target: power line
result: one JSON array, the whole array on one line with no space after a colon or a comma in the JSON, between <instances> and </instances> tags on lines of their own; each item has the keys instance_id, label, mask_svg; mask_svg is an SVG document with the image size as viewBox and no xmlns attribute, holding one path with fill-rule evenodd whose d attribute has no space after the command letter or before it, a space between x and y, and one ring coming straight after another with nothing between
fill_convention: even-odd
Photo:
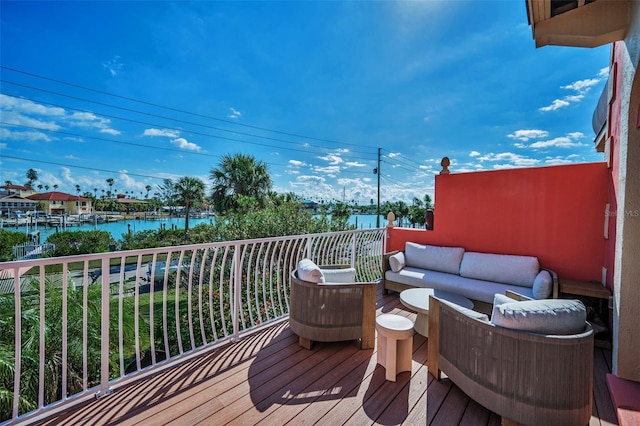
<instances>
[{"instance_id":1,"label":"power line","mask_svg":"<svg viewBox=\"0 0 640 426\"><path fill-rule=\"evenodd\" d=\"M221 158L220 155L209 154L195 151L187 151L153 145L149 145L123 141L95 136L90 136L57 130L45 129L36 127L21 125L0 121L0 124L13 127L47 132L66 136L84 138L99 141L119 144L157 150L173 152L183 154L187 154L213 158ZM350 174L364 174L369 172L344 169L340 172ZM270 166L287 167L289 164L271 163L266 163ZM52 162L46 162L49 164L57 164L61 166L71 166L64 164ZM11 158L5 155L0 154L0 157ZM90 170L95 170L91 168L86 168Z\"/></svg>"},{"instance_id":2,"label":"power line","mask_svg":"<svg viewBox=\"0 0 640 426\"><path fill-rule=\"evenodd\" d=\"M38 160L26 158L11 156L0 154L0 157L15 160L25 161L29 162L46 164L86 170L95 171L113 174L117 175L124 174L131 176L163 180L167 177L162 177L129 172L117 171L84 166L66 164L50 161Z\"/></svg>"},{"instance_id":3,"label":"power line","mask_svg":"<svg viewBox=\"0 0 640 426\"><path fill-rule=\"evenodd\" d=\"M234 142L277 149L306 153L308 154L311 150L307 149L300 149L284 147L262 143L254 142L206 133L190 130L172 128L168 128L168 130L181 131L185 131L191 134L201 136ZM157 123L152 123L135 119L116 116L108 114L100 113L100 117L106 117L111 119L120 120L147 126L160 127L166 128L168 127ZM21 99L25 99L47 105L84 113L95 113L92 111L82 109L36 99L25 97ZM352 157L346 156L346 158L359 158L357 157ZM323 154L319 152L315 152L318 154Z\"/></svg>"},{"instance_id":4,"label":"power line","mask_svg":"<svg viewBox=\"0 0 640 426\"><path fill-rule=\"evenodd\" d=\"M25 75L77 88L129 101L185 114L191 115L197 117L209 119L238 126L290 136L300 138L336 144L342 146L346 145L363 147L363 145L343 142L309 136L283 131L276 130L237 122L216 117L205 115L171 107L161 105L150 102L128 97L75 84L25 71L2 65L0 65L0 68Z\"/></svg>"},{"instance_id":5,"label":"power line","mask_svg":"<svg viewBox=\"0 0 640 426\"><path fill-rule=\"evenodd\" d=\"M291 144L301 145L301 142L290 141L282 139L259 135L251 133L236 131L194 122L141 111L133 109L70 95L46 89L36 87L2 79L0 79L0 82L42 92L103 106L129 112L153 117L190 125L198 126L214 130L235 134ZM23 99L29 100L68 109L85 112L91 112L74 108L39 100L24 97ZM132 121L141 124L156 125L115 116L99 113L102 115L111 118ZM322 149L327 149L327 147L316 145L309 145L309 146ZM370 152L350 151L351 152L365 154L371 154ZM180 130L178 129L170 129L173 130Z\"/></svg>"}]
</instances>

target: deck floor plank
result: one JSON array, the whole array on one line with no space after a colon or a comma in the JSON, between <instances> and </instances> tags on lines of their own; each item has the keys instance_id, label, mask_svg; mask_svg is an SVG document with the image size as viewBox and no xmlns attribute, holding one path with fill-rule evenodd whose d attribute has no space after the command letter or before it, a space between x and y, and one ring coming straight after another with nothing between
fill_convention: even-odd
<instances>
[{"instance_id":1,"label":"deck floor plank","mask_svg":"<svg viewBox=\"0 0 640 426\"><path fill-rule=\"evenodd\" d=\"M191 359L130 383L117 386L111 395L95 400L88 400L35 424L48 425L193 425L198 424L327 425L447 425L498 426L500 417L470 399L447 378L437 382L426 369L427 339L415 334L412 371L400 373L396 382L386 382L384 368L377 364L376 349L359 350L354 342L332 343L318 343L309 351L298 346L296 337L285 320L244 337L241 341L205 351ZM611 371L611 351L595 348L594 353L594 408L590 425L616 425L617 421L604 376ZM395 313L415 320L415 314L401 304L396 293L385 295L378 290L377 313Z\"/></svg>"}]
</instances>

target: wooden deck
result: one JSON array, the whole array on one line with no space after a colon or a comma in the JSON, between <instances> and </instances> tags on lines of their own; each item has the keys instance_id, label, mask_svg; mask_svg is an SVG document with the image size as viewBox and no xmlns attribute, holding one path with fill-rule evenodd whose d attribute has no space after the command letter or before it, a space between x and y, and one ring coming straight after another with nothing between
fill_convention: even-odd
<instances>
[{"instance_id":1,"label":"wooden deck","mask_svg":"<svg viewBox=\"0 0 640 426\"><path fill-rule=\"evenodd\" d=\"M499 425L500 417L474 402L448 380L436 381L426 370L427 339L419 335L414 335L413 370L399 374L395 383L385 381L383 368L377 365L375 350L359 350L354 342L316 344L311 351L300 348L286 321L244 338L239 342L209 352L147 378L118 388L107 397L89 401L39 423L46 425L161 425L223 425L227 424L250 425L258 424L273 425L293 424L352 425L380 424L387 425ZM591 425L617 425L615 413L607 388L605 376L611 369L611 352L594 348L594 401ZM379 290L377 313L397 313L414 319L415 315L400 304L397 294L383 296Z\"/></svg>"}]
</instances>

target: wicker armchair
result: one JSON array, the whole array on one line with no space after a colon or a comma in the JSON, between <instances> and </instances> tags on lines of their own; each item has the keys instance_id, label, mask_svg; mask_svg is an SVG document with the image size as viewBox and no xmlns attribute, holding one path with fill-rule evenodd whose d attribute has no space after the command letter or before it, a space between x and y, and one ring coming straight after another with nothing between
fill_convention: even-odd
<instances>
[{"instance_id":1,"label":"wicker armchair","mask_svg":"<svg viewBox=\"0 0 640 426\"><path fill-rule=\"evenodd\" d=\"M490 322L476 319L443 302L430 298L428 357L428 371L439 380L442 372L473 400L503 417L503 424L520 423L530 425L588 425L592 410L593 368L593 331L587 322L583 333L568 335L544 335L497 327Z\"/></svg>"},{"instance_id":2,"label":"wicker armchair","mask_svg":"<svg viewBox=\"0 0 640 426\"><path fill-rule=\"evenodd\" d=\"M374 347L376 300L377 282L363 283L327 284L320 284L304 281L298 278L297 271L291 271L291 278L289 324L293 332L299 336L299 345L310 350L314 341L329 342L360 339L360 349L370 349ZM322 266L321 269L333 269L347 266Z\"/></svg>"}]
</instances>

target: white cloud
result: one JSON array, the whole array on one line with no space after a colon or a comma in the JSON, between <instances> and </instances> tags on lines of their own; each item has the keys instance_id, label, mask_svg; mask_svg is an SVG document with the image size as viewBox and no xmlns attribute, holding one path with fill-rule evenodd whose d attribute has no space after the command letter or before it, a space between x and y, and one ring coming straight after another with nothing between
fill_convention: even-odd
<instances>
[{"instance_id":1,"label":"white cloud","mask_svg":"<svg viewBox=\"0 0 640 426\"><path fill-rule=\"evenodd\" d=\"M292 159L288 161L288 164L294 167L302 167L306 164L303 162L298 160L294 160Z\"/></svg>"},{"instance_id":2,"label":"white cloud","mask_svg":"<svg viewBox=\"0 0 640 426\"><path fill-rule=\"evenodd\" d=\"M584 95L580 94L576 95L569 95L564 97L564 100L570 103L577 102L581 101L584 97Z\"/></svg>"},{"instance_id":3,"label":"white cloud","mask_svg":"<svg viewBox=\"0 0 640 426\"><path fill-rule=\"evenodd\" d=\"M340 172L340 168L339 166L331 165L333 166L319 167L314 167L314 171L319 172L317 173L322 173L326 174L331 177L335 177L336 174Z\"/></svg>"},{"instance_id":4,"label":"white cloud","mask_svg":"<svg viewBox=\"0 0 640 426\"><path fill-rule=\"evenodd\" d=\"M537 149L553 147L564 148L580 146L581 144L574 139L568 136L563 137L559 137L545 141L539 141L534 143L529 146L530 148Z\"/></svg>"},{"instance_id":5,"label":"white cloud","mask_svg":"<svg viewBox=\"0 0 640 426\"><path fill-rule=\"evenodd\" d=\"M0 128L0 138L7 140L12 140L33 142L40 141L50 142L52 139L46 134L41 132L33 131L13 131L9 129L5 128Z\"/></svg>"},{"instance_id":6,"label":"white cloud","mask_svg":"<svg viewBox=\"0 0 640 426\"><path fill-rule=\"evenodd\" d=\"M149 129L145 129L143 133L144 136L149 136L153 137L157 136L161 136L173 138L177 138L178 137L180 133L178 131L171 129L159 129L151 128Z\"/></svg>"},{"instance_id":7,"label":"white cloud","mask_svg":"<svg viewBox=\"0 0 640 426\"><path fill-rule=\"evenodd\" d=\"M343 159L338 155L334 154L327 154L329 155L317 157L322 160L328 161L330 165L337 165L343 163Z\"/></svg>"},{"instance_id":8,"label":"white cloud","mask_svg":"<svg viewBox=\"0 0 640 426\"><path fill-rule=\"evenodd\" d=\"M230 112L227 116L228 118L235 119L239 119L242 115L242 113L234 108L232 107L230 107Z\"/></svg>"},{"instance_id":9,"label":"white cloud","mask_svg":"<svg viewBox=\"0 0 640 426\"><path fill-rule=\"evenodd\" d=\"M477 157L481 155L478 151L471 151L469 154L470 157Z\"/></svg>"},{"instance_id":10,"label":"white cloud","mask_svg":"<svg viewBox=\"0 0 640 426\"><path fill-rule=\"evenodd\" d=\"M602 79L603 78L608 78L610 71L609 67L603 67L598 73L598 77Z\"/></svg>"},{"instance_id":11,"label":"white cloud","mask_svg":"<svg viewBox=\"0 0 640 426\"><path fill-rule=\"evenodd\" d=\"M545 112L558 110L559 109L570 105L570 103L564 100L557 99L553 101L551 105L544 107L539 108L539 110Z\"/></svg>"},{"instance_id":12,"label":"white cloud","mask_svg":"<svg viewBox=\"0 0 640 426\"><path fill-rule=\"evenodd\" d=\"M556 99L549 105L538 109L543 112L554 111L568 106L572 103L580 102L588 92L604 78L604 73L606 69L601 69L598 74L598 78L578 80L570 84L560 87L563 89L576 91L575 94L565 96L561 99Z\"/></svg>"},{"instance_id":13,"label":"white cloud","mask_svg":"<svg viewBox=\"0 0 640 426\"><path fill-rule=\"evenodd\" d=\"M549 135L548 131L536 129L521 129L507 135L507 137L518 140L523 141L527 141L531 139L538 139L546 137Z\"/></svg>"},{"instance_id":14,"label":"white cloud","mask_svg":"<svg viewBox=\"0 0 640 426\"><path fill-rule=\"evenodd\" d=\"M493 162L498 161L507 161L511 164L503 165L494 165L493 168L517 167L530 166L538 164L541 160L526 157L521 155L508 152L503 153L490 153L485 155L478 158L481 161L489 161Z\"/></svg>"},{"instance_id":15,"label":"white cloud","mask_svg":"<svg viewBox=\"0 0 640 426\"><path fill-rule=\"evenodd\" d=\"M317 176L306 175L302 176L297 176L296 181L303 183L321 184L325 182L327 180L323 177L321 176Z\"/></svg>"},{"instance_id":16,"label":"white cloud","mask_svg":"<svg viewBox=\"0 0 640 426\"><path fill-rule=\"evenodd\" d=\"M400 153L396 153L390 152L388 155L389 158L393 158L397 157L401 155Z\"/></svg>"},{"instance_id":17,"label":"white cloud","mask_svg":"<svg viewBox=\"0 0 640 426\"><path fill-rule=\"evenodd\" d=\"M110 127L111 120L106 118L100 117L90 112L75 112L67 117L70 122L71 126L94 128L99 129L100 133L105 133L113 135L119 135L121 132Z\"/></svg>"},{"instance_id":18,"label":"white cloud","mask_svg":"<svg viewBox=\"0 0 640 426\"><path fill-rule=\"evenodd\" d=\"M0 110L7 111L13 111L21 113L40 115L51 117L61 117L65 115L65 109L58 107L49 107L24 99L3 94L0 94Z\"/></svg>"},{"instance_id":19,"label":"white cloud","mask_svg":"<svg viewBox=\"0 0 640 426\"><path fill-rule=\"evenodd\" d=\"M580 93L588 92L591 88L599 83L600 79L586 79L584 80L579 80L565 86L562 86L563 89L574 90Z\"/></svg>"},{"instance_id":20,"label":"white cloud","mask_svg":"<svg viewBox=\"0 0 640 426\"><path fill-rule=\"evenodd\" d=\"M346 161L345 166L350 167L365 167L366 165L366 164L355 161L351 161L353 162L347 162Z\"/></svg>"},{"instance_id":21,"label":"white cloud","mask_svg":"<svg viewBox=\"0 0 640 426\"><path fill-rule=\"evenodd\" d=\"M120 61L120 56L114 56L111 60L107 61L102 64L103 68L113 77L117 76L122 70L124 66Z\"/></svg>"},{"instance_id":22,"label":"white cloud","mask_svg":"<svg viewBox=\"0 0 640 426\"><path fill-rule=\"evenodd\" d=\"M194 143L190 142L189 142L184 138L176 138L171 141L172 144L182 149L193 151L197 151L197 152L201 151L201 147Z\"/></svg>"}]
</instances>

